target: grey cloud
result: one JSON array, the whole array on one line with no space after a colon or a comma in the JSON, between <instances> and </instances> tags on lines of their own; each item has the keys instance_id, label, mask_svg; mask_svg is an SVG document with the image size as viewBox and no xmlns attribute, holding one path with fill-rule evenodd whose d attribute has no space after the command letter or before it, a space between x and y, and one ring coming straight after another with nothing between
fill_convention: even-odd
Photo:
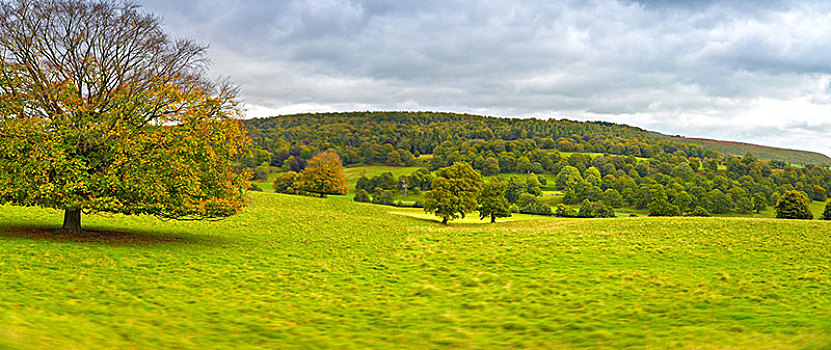
<instances>
[{"instance_id":1,"label":"grey cloud","mask_svg":"<svg viewBox=\"0 0 831 350\"><path fill-rule=\"evenodd\" d=\"M248 104L280 109L312 105L328 110L351 109L409 109L487 112L492 115L525 117L532 116L601 119L655 128L673 134L692 132L697 136L721 137L786 146L786 139L771 136L788 130L809 133L819 129L790 127L786 123L817 125L831 121L831 101L831 6L823 2L731 1L550 1L502 2L454 0L398 1L368 0L207 1L187 0L181 1L145 0L144 7L165 17L171 33L191 37L212 45L213 74L230 76L243 85L243 96ZM760 104L767 101L804 101L808 115L751 118L748 111L766 112ZM831 153L831 145L813 143L817 138L806 136L796 146ZM763 124L754 129L742 127L749 120ZM729 135L724 130L741 127Z\"/></svg>"}]
</instances>

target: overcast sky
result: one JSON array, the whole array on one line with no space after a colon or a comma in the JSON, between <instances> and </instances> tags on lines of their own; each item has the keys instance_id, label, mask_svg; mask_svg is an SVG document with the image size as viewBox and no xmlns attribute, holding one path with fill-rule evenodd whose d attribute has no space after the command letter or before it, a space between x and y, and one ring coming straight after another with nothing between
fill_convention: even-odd
<instances>
[{"instance_id":1,"label":"overcast sky","mask_svg":"<svg viewBox=\"0 0 831 350\"><path fill-rule=\"evenodd\" d=\"M510 117L564 118L624 123L670 134L714 138L817 151L831 156L831 6L829 2L689 1L682 5L674 1L516 1L420 0L409 1L287 0L143 0L143 8L162 16L171 35L191 38L211 46L212 75L229 77L241 85L250 118L302 112L370 110L423 110L461 112Z\"/></svg>"}]
</instances>

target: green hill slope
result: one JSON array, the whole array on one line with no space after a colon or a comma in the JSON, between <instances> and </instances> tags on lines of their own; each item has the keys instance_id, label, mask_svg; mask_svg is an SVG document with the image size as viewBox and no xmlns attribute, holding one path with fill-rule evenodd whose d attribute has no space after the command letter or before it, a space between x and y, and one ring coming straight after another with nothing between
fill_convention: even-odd
<instances>
[{"instance_id":1,"label":"green hill slope","mask_svg":"<svg viewBox=\"0 0 831 350\"><path fill-rule=\"evenodd\" d=\"M488 225L440 225L422 220L389 214L386 207L323 199L252 193L250 205L242 215L218 222L164 222L145 217L88 217L85 224L95 232L81 236L57 236L52 230L60 225L60 212L32 208L0 206L0 348L121 348L144 349L169 348L496 348L623 347L678 348L821 348L831 345L830 222L755 219L625 218L602 220L543 219Z\"/></svg>"},{"instance_id":2,"label":"green hill slope","mask_svg":"<svg viewBox=\"0 0 831 350\"><path fill-rule=\"evenodd\" d=\"M696 138L676 137L668 137L672 140L682 143L694 144L724 154L729 154L743 156L749 153L753 154L755 157L766 160L779 160L789 164L811 164L827 166L831 166L831 158L823 154L813 152L781 148L738 142Z\"/></svg>"}]
</instances>

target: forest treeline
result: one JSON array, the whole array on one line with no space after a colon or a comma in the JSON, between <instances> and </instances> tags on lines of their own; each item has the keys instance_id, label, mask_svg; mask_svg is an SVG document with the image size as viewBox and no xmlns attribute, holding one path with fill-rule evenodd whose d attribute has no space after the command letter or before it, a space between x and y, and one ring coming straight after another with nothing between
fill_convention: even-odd
<instances>
[{"instance_id":1,"label":"forest treeline","mask_svg":"<svg viewBox=\"0 0 831 350\"><path fill-rule=\"evenodd\" d=\"M657 215L682 215L700 207L711 213L748 212L757 211L776 204L782 195L795 189L813 200L825 201L831 188L831 171L823 167L811 165L796 167L779 160L765 161L748 154L743 157L724 155L697 145L678 143L631 126L601 122L580 122L564 120L510 119L457 114L424 112L355 112L349 113L305 114L249 120L244 123L258 148L247 165L253 168L266 165L299 172L305 167L306 160L325 149L338 153L345 164L364 163L394 165L415 165L419 155L432 155L419 158L419 164L434 170L460 162L468 163L485 176L506 173L556 174L556 186L566 194L563 200L566 204L601 201L610 206L648 208ZM593 157L582 153L601 153Z\"/></svg>"},{"instance_id":2,"label":"forest treeline","mask_svg":"<svg viewBox=\"0 0 831 350\"><path fill-rule=\"evenodd\" d=\"M256 157L251 161L257 165L266 162L278 167L293 158L309 159L316 153L329 149L336 151L341 157L345 165L360 163L374 163L394 165L411 162L411 158L424 154L433 154L437 147L464 141L481 142L496 153L509 152L516 155L536 149L583 153L604 153L645 157L682 150L689 156L715 158L719 154L699 146L678 143L656 136L645 130L625 125L603 122L582 122L567 120L548 120L484 117L475 115L431 112L348 112L342 113L302 114L247 120L243 123L257 146Z\"/></svg>"}]
</instances>

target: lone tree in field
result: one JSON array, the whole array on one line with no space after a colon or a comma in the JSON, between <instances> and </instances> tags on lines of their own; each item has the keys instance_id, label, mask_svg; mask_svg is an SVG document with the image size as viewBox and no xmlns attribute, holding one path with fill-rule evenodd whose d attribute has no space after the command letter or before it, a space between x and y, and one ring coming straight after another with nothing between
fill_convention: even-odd
<instances>
[{"instance_id":1,"label":"lone tree in field","mask_svg":"<svg viewBox=\"0 0 831 350\"><path fill-rule=\"evenodd\" d=\"M449 219L464 218L466 213L469 213L477 209L477 197L481 189L482 179L480 174L467 163L456 163L451 166L439 169L432 183L430 191L426 192L424 207L425 212L434 214L442 218L442 224L447 224Z\"/></svg>"},{"instance_id":2,"label":"lone tree in field","mask_svg":"<svg viewBox=\"0 0 831 350\"><path fill-rule=\"evenodd\" d=\"M510 205L505 196L505 192L507 188L507 183L500 181L497 182L488 182L483 185L479 197L480 209L479 207L480 220L490 216L490 222L494 223L497 217L511 217Z\"/></svg>"},{"instance_id":3,"label":"lone tree in field","mask_svg":"<svg viewBox=\"0 0 831 350\"><path fill-rule=\"evenodd\" d=\"M172 40L163 32L159 17L143 12L131 2L65 0L18 0L0 2L0 203L28 206L38 206L64 210L63 230L75 233L81 231L81 213L100 212L131 214L149 214L168 219L211 219L235 215L242 209L249 175L235 170L234 161L247 154L250 142L237 119L240 113L235 87L211 82L205 78L206 47L184 40Z\"/></svg>"},{"instance_id":4,"label":"lone tree in field","mask_svg":"<svg viewBox=\"0 0 831 350\"><path fill-rule=\"evenodd\" d=\"M321 198L328 194L343 195L347 193L348 189L345 183L345 179L343 167L340 157L336 153L329 151L318 153L313 157L300 175L297 181L297 188L302 191L319 194Z\"/></svg>"},{"instance_id":5,"label":"lone tree in field","mask_svg":"<svg viewBox=\"0 0 831 350\"><path fill-rule=\"evenodd\" d=\"M804 194L798 191L787 191L775 206L776 217L786 219L806 219L808 220L813 219L813 215L810 211L808 206L809 200Z\"/></svg>"}]
</instances>

